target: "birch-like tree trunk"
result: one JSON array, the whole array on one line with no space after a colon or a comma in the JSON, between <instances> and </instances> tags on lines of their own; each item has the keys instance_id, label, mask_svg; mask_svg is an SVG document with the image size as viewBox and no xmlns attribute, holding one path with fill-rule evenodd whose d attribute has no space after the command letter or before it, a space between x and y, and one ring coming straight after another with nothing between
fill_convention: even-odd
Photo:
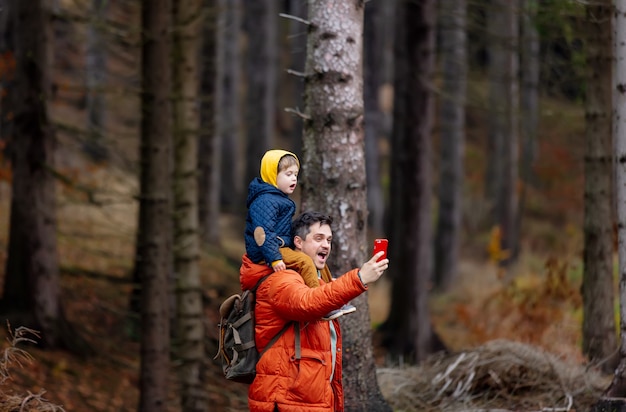
<instances>
[{"instance_id":1,"label":"birch-like tree trunk","mask_svg":"<svg viewBox=\"0 0 626 412\"><path fill-rule=\"evenodd\" d=\"M611 0L600 0L586 5L586 17L583 29L586 39L587 72L585 105L586 141L584 207L584 267L582 288L583 306L583 323L582 328L583 352L593 362L602 362L602 369L608 373L612 372L616 365L608 360L618 347L615 330L613 274L612 178L612 107L611 77L612 67L611 18Z\"/></svg>"},{"instance_id":2,"label":"birch-like tree trunk","mask_svg":"<svg viewBox=\"0 0 626 412\"><path fill-rule=\"evenodd\" d=\"M259 176L260 161L264 153L271 148L275 136L276 85L277 75L277 19L278 15L277 2L273 0L256 0L245 3L244 20L248 41L246 67L247 74L246 121L247 129L245 167L245 184L249 183L254 177Z\"/></svg>"},{"instance_id":3,"label":"birch-like tree trunk","mask_svg":"<svg viewBox=\"0 0 626 412\"><path fill-rule=\"evenodd\" d=\"M620 307L620 327L619 364L615 371L613 379L605 394L609 397L626 397L626 43L622 40L626 38L626 0L613 0L615 9L612 14L614 20L613 43L614 63L612 91L614 108L613 113L613 134L615 150L615 166L617 213L618 241L619 295Z\"/></svg>"},{"instance_id":4,"label":"birch-like tree trunk","mask_svg":"<svg viewBox=\"0 0 626 412\"><path fill-rule=\"evenodd\" d=\"M181 407L183 412L205 412L209 410L209 402L205 379L204 316L202 301L202 288L199 270L198 182L197 178L198 164L199 98L201 25L203 21L202 0L181 0L173 4L173 21L175 29L173 33L173 97L174 175L173 187L174 209L173 220L174 236L173 251L176 280L176 305L177 309L175 342L181 388Z\"/></svg>"},{"instance_id":5,"label":"birch-like tree trunk","mask_svg":"<svg viewBox=\"0 0 626 412\"><path fill-rule=\"evenodd\" d=\"M342 0L321 0L309 3L308 16L310 23L306 63L304 145L302 167L302 210L318 210L334 217L333 252L331 256L331 269L336 276L359 266L370 256L371 247L366 244L367 209L364 155L362 49L364 2L346 2ZM367 297L365 293L353 301L358 311L342 318L345 411L362 411L366 404L368 411L391 411L378 388L371 338L370 319Z\"/></svg>"},{"instance_id":6,"label":"birch-like tree trunk","mask_svg":"<svg viewBox=\"0 0 626 412\"><path fill-rule=\"evenodd\" d=\"M432 155L432 130L434 119L434 97L432 92L434 83L436 7L434 0L418 2L399 2L396 14L396 43L394 97L394 123L391 152L391 195L390 272L393 281L390 313L385 323L386 342L391 353L411 361L422 361L433 349L433 334L428 305L428 293L432 272L432 225L431 221L432 181L431 159Z\"/></svg>"},{"instance_id":7,"label":"birch-like tree trunk","mask_svg":"<svg viewBox=\"0 0 626 412\"><path fill-rule=\"evenodd\" d=\"M445 0L440 3L441 41L440 47L443 81L441 97L441 120L439 198L439 209L435 241L435 269L434 276L436 287L445 291L452 285L458 270L461 228L465 143L465 104L467 77L466 14L466 0Z\"/></svg>"},{"instance_id":8,"label":"birch-like tree trunk","mask_svg":"<svg viewBox=\"0 0 626 412\"><path fill-rule=\"evenodd\" d=\"M171 148L171 4L170 0L142 0L142 57L141 74L142 78L141 99L141 158L139 215L134 278L140 282L141 335L140 342L139 412L161 412L167 410L170 340L170 320L169 316L170 294L169 284L171 267L171 175L172 171Z\"/></svg>"}]
</instances>

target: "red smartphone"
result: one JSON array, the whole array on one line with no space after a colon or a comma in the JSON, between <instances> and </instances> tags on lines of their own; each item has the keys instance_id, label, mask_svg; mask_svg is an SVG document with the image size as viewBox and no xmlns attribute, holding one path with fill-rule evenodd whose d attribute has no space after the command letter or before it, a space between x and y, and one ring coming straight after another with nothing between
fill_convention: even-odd
<instances>
[{"instance_id":1,"label":"red smartphone","mask_svg":"<svg viewBox=\"0 0 626 412\"><path fill-rule=\"evenodd\" d=\"M384 253L377 261L387 258L387 253L388 239L375 239L374 242L374 246L373 253L374 255L381 251L385 252Z\"/></svg>"}]
</instances>

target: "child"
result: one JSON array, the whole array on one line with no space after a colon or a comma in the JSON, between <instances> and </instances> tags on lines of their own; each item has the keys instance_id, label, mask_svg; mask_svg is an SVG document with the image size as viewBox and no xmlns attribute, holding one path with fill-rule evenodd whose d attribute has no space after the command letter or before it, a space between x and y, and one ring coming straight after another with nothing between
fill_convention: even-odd
<instances>
[{"instance_id":1,"label":"child","mask_svg":"<svg viewBox=\"0 0 626 412\"><path fill-rule=\"evenodd\" d=\"M289 268L299 272L308 287L319 287L318 272L310 257L303 253L292 250L293 246L291 231L291 223L296 210L295 202L288 197L296 188L299 169L299 162L297 156L290 152L282 150L268 150L262 158L260 172L261 178L257 177L253 179L249 185L247 203L248 212L246 219L245 239L246 253L251 260L256 263L264 262L272 267L275 272ZM345 304L343 308L328 313L323 319L332 320L342 315L356 311L355 306Z\"/></svg>"}]
</instances>

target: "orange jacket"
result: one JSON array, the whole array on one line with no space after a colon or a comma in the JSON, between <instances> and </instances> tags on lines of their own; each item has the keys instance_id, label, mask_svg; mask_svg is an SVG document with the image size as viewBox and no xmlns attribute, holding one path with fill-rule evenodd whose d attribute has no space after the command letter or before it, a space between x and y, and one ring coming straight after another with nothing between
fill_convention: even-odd
<instances>
[{"instance_id":1,"label":"orange jacket","mask_svg":"<svg viewBox=\"0 0 626 412\"><path fill-rule=\"evenodd\" d=\"M274 412L277 403L280 411L293 412L343 412L342 364L341 357L342 344L339 323L333 320L337 336L337 354L332 384L330 380L332 369L331 336L329 322L320 320L323 315L344 305L367 289L358 278L358 269L354 269L334 281L326 283L321 279L319 288L309 288L298 273L291 270L278 272L267 278L257 289L255 315L256 327L255 339L258 351L262 352L270 341L288 322L298 321L300 325L301 347L301 360L295 360L295 328L290 326L262 356L257 365L257 373L254 381L250 386L248 396L250 412ZM264 265L255 264L244 254L240 271L241 289L250 289L265 275L272 273L272 269Z\"/></svg>"}]
</instances>

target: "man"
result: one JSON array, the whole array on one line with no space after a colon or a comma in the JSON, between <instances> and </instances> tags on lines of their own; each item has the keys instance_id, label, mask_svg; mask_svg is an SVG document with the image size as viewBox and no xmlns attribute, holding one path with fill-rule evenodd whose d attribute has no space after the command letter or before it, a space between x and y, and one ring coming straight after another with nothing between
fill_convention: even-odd
<instances>
[{"instance_id":1,"label":"man","mask_svg":"<svg viewBox=\"0 0 626 412\"><path fill-rule=\"evenodd\" d=\"M320 274L320 287L308 288L299 274L291 270L277 272L266 279L257 290L255 314L256 325L255 338L257 348L262 355L257 365L255 379L248 390L249 411L258 412L286 411L291 412L343 412L342 365L342 342L339 324L336 320L326 321L320 319L328 312L339 308L367 290L367 284L377 281L388 266L388 259L376 260L383 252L376 254L359 269L354 269L333 281L326 263L331 250L332 232L332 217L316 212L305 212L293 221L294 246L312 259ZM272 269L267 266L253 263L244 255L240 272L240 280L243 290L252 288L261 277L272 273ZM294 323L265 351L266 345L289 323Z\"/></svg>"}]
</instances>

